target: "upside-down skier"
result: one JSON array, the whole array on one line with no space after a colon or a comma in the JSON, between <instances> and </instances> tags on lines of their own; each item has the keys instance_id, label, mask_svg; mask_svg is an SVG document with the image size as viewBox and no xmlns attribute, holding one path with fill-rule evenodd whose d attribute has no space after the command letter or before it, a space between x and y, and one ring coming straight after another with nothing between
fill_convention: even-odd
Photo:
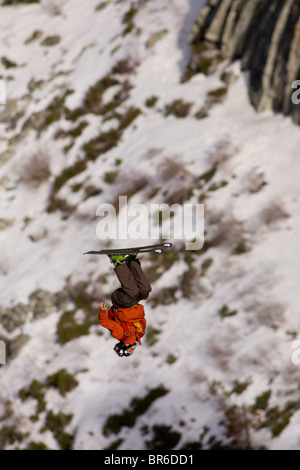
<instances>
[{"instance_id":1,"label":"upside-down skier","mask_svg":"<svg viewBox=\"0 0 300 470\"><path fill-rule=\"evenodd\" d=\"M151 290L151 286L141 266L140 260L137 257L137 253L131 253L133 254L111 255L110 259L114 266L114 270L122 287L115 290L111 296L112 307L111 308L105 303L101 302L99 305L99 323L104 327L111 331L111 335L119 341L115 346L114 349L119 356L130 356L134 351L137 344L141 344L141 339L145 333L146 324L144 308L139 302L147 299Z\"/></svg>"}]
</instances>

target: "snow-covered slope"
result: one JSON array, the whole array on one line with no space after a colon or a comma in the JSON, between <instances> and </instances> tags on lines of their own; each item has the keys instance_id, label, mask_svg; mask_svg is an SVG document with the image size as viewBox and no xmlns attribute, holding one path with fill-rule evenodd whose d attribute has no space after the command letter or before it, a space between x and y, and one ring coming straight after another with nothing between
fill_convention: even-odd
<instances>
[{"instance_id":1,"label":"snow-covered slope","mask_svg":"<svg viewBox=\"0 0 300 470\"><path fill-rule=\"evenodd\" d=\"M186 38L204 1L93 1L66 0L0 7L1 77L7 88L7 106L0 105L0 231L1 255L0 334L7 347L7 364L1 366L0 413L0 448L145 449L240 448L299 449L299 365L292 362L293 343L298 337L299 274L298 243L300 224L299 210L300 131L289 119L270 113L256 114L249 104L246 75L240 73L239 64L220 63L214 75L196 75L186 82L182 80L190 52ZM130 359L118 358L112 350L115 342L97 323L97 306L118 284L107 258L82 256L84 252L107 244L97 238L97 208L106 203L117 203L119 194L127 196L130 203L205 203L205 244L201 251L186 252L183 240L172 239L175 248L164 256L145 255L142 262L153 284L152 296L145 304L148 326L146 338ZM111 240L111 246L137 244L124 238L128 228L121 223L122 240Z\"/></svg>"}]
</instances>

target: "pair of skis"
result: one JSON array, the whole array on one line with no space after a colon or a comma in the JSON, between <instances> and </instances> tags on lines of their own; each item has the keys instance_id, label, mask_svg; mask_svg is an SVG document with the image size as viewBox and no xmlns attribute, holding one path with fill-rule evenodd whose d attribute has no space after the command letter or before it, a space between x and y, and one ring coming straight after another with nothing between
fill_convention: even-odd
<instances>
[{"instance_id":1,"label":"pair of skis","mask_svg":"<svg viewBox=\"0 0 300 470\"><path fill-rule=\"evenodd\" d=\"M163 253L165 247L166 248L170 248L172 247L172 243L166 242L168 243L163 243L150 245L146 245L137 247L121 248L117 249L113 248L109 249L104 249L97 251L89 251L82 254L100 255L102 254L105 255L111 255L137 253L145 253L150 252L154 253L159 254Z\"/></svg>"}]
</instances>

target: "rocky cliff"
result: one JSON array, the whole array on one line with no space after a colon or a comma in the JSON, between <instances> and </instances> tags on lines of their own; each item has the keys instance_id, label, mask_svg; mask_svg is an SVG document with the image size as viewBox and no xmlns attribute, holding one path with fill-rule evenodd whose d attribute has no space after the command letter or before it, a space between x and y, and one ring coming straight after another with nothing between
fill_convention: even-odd
<instances>
[{"instance_id":1,"label":"rocky cliff","mask_svg":"<svg viewBox=\"0 0 300 470\"><path fill-rule=\"evenodd\" d=\"M249 91L251 103L259 111L270 109L291 116L296 123L300 125L300 105L293 104L291 97L293 92L292 85L294 81L300 78L300 0L294 0L231 0L209 0L205 7L201 10L190 36L190 41L193 46L193 54L189 67L189 73L201 72L209 72L216 58L232 61L239 59L243 70L249 71Z\"/></svg>"}]
</instances>

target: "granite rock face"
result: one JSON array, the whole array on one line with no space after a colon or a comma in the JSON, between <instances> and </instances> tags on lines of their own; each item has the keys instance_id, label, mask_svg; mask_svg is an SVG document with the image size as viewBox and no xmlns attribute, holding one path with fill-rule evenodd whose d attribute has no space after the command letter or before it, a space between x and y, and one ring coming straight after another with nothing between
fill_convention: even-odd
<instances>
[{"instance_id":1,"label":"granite rock face","mask_svg":"<svg viewBox=\"0 0 300 470\"><path fill-rule=\"evenodd\" d=\"M293 103L292 96L297 90L295 81L300 79L300 0L210 0L201 11L195 23L189 39L193 47L193 55L189 66L191 71L196 72L203 71L203 57L209 58L217 54L223 59L231 61L240 60L243 71L249 71L249 93L251 102L257 111L272 109L285 115L291 115L295 123L300 124L300 104Z\"/></svg>"}]
</instances>

